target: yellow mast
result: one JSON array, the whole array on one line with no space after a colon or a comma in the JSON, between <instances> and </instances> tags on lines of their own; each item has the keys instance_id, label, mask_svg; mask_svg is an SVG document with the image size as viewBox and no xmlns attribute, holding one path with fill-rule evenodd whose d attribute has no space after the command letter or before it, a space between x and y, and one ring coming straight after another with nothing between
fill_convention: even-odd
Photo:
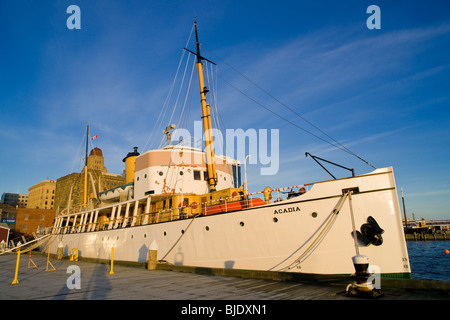
<instances>
[{"instance_id":1,"label":"yellow mast","mask_svg":"<svg viewBox=\"0 0 450 320\"><path fill-rule=\"evenodd\" d=\"M197 52L196 54L197 58L197 64L199 79L201 99L202 109L202 115L205 137L206 159L208 175L208 180L210 188L210 191L215 191L217 183L217 176L215 162L215 157L213 141L212 136L212 130L210 111L210 107L206 100L206 94L209 90L205 87L204 83L203 70L202 60L204 59L200 54L200 45L198 39L197 27L197 23L194 21L195 27L196 46Z\"/></svg>"}]
</instances>

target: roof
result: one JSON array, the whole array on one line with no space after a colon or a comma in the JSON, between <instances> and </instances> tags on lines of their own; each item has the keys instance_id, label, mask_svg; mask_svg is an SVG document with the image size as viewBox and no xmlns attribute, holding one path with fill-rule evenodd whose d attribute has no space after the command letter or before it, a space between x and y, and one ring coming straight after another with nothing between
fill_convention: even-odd
<instances>
[{"instance_id":1,"label":"roof","mask_svg":"<svg viewBox=\"0 0 450 320\"><path fill-rule=\"evenodd\" d=\"M9 224L4 223L0 223L0 228L10 229L8 225Z\"/></svg>"},{"instance_id":2,"label":"roof","mask_svg":"<svg viewBox=\"0 0 450 320\"><path fill-rule=\"evenodd\" d=\"M90 153L90 156L95 155L99 156L103 156L102 152L103 151L99 148L96 147L92 149Z\"/></svg>"}]
</instances>

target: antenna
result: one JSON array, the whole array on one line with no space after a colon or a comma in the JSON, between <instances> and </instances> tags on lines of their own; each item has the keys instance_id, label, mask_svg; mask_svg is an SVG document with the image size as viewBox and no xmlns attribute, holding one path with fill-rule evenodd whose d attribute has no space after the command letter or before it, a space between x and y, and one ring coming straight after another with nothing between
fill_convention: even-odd
<instances>
[{"instance_id":1,"label":"antenna","mask_svg":"<svg viewBox=\"0 0 450 320\"><path fill-rule=\"evenodd\" d=\"M165 134L167 138L167 144L170 145L171 143L171 133L170 131L176 128L176 125L174 124L167 126L165 130L164 129L163 134Z\"/></svg>"}]
</instances>

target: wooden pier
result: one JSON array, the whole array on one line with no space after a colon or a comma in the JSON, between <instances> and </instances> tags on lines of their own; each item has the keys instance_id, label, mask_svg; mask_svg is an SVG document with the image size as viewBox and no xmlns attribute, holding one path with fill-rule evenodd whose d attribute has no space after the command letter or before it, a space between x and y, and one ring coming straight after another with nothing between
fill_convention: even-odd
<instances>
[{"instance_id":1,"label":"wooden pier","mask_svg":"<svg viewBox=\"0 0 450 320\"><path fill-rule=\"evenodd\" d=\"M421 233L406 233L405 236L406 241L446 241L450 240L450 234L442 233L427 233L423 232Z\"/></svg>"},{"instance_id":2,"label":"wooden pier","mask_svg":"<svg viewBox=\"0 0 450 320\"><path fill-rule=\"evenodd\" d=\"M147 270L144 265L129 266L115 261L113 274L109 263L97 263L82 261L58 260L50 255L50 260L55 270L47 270L47 256L36 254L30 255L34 264L30 264L28 253L21 256L16 284L12 284L14 278L17 253L0 255L0 299L5 300L167 300L178 301L177 305L181 307L195 300L233 301L240 300L359 300L345 295L346 282L333 280L322 282L299 279L276 278L276 273L255 272L234 270L197 268L159 264L156 270ZM387 280L382 279L381 289L385 295L378 300L450 300L450 282L405 279ZM79 274L77 287L77 269Z\"/></svg>"}]
</instances>

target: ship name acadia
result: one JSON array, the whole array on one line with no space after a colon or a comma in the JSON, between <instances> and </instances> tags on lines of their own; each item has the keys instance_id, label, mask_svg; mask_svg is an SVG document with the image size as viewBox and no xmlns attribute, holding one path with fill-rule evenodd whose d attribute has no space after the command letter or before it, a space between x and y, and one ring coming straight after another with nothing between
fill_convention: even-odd
<instances>
[{"instance_id":1,"label":"ship name acadia","mask_svg":"<svg viewBox=\"0 0 450 320\"><path fill-rule=\"evenodd\" d=\"M291 213L299 211L301 211L301 210L297 205L296 207L292 207L281 209L276 209L274 210L274 214Z\"/></svg>"}]
</instances>

